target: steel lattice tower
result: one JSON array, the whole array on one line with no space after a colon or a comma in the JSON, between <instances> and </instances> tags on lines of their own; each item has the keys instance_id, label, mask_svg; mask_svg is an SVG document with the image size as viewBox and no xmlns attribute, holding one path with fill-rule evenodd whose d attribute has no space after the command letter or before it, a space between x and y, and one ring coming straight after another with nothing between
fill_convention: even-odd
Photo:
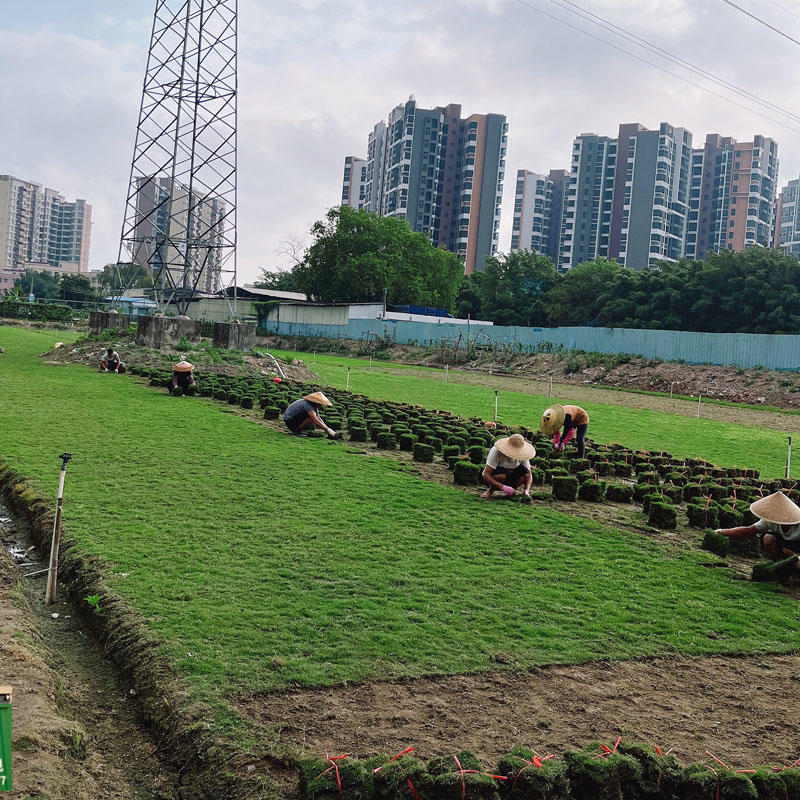
<instances>
[{"instance_id":1,"label":"steel lattice tower","mask_svg":"<svg viewBox=\"0 0 800 800\"><path fill-rule=\"evenodd\" d=\"M173 301L182 315L195 291L219 292L236 279L237 111L237 0L156 0L156 4L117 263L132 262L150 270L160 311Z\"/></svg>"}]
</instances>

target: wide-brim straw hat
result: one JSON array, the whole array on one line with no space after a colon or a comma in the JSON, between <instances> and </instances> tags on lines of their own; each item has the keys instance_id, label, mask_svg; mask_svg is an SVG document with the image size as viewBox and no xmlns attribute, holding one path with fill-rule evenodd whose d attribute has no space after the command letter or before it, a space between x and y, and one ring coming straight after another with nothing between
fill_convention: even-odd
<instances>
[{"instance_id":1,"label":"wide-brim straw hat","mask_svg":"<svg viewBox=\"0 0 800 800\"><path fill-rule=\"evenodd\" d=\"M559 404L553 404L543 412L540 422L540 431L547 435L555 433L563 424L566 414L563 406Z\"/></svg>"},{"instance_id":2,"label":"wide-brim straw hat","mask_svg":"<svg viewBox=\"0 0 800 800\"><path fill-rule=\"evenodd\" d=\"M495 447L505 456L521 461L527 460L536 456L536 449L532 444L525 440L521 434L514 434L509 437L498 439L495 443Z\"/></svg>"},{"instance_id":3,"label":"wide-brim straw hat","mask_svg":"<svg viewBox=\"0 0 800 800\"><path fill-rule=\"evenodd\" d=\"M753 514L763 520L777 524L786 525L800 524L800 508L780 491L751 503L750 509Z\"/></svg>"},{"instance_id":4,"label":"wide-brim straw hat","mask_svg":"<svg viewBox=\"0 0 800 800\"><path fill-rule=\"evenodd\" d=\"M174 365L173 371L178 372L191 372L195 370L195 366L186 360L183 360Z\"/></svg>"},{"instance_id":5,"label":"wide-brim straw hat","mask_svg":"<svg viewBox=\"0 0 800 800\"><path fill-rule=\"evenodd\" d=\"M333 406L332 402L326 397L324 393L320 392L315 392L304 396L303 400L304 399L315 404L325 406Z\"/></svg>"}]
</instances>

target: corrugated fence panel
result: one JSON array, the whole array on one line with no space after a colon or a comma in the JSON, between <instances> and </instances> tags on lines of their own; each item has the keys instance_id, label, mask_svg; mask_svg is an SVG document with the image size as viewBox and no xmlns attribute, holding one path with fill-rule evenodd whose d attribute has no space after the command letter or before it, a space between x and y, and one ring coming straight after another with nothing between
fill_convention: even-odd
<instances>
[{"instance_id":1,"label":"corrugated fence panel","mask_svg":"<svg viewBox=\"0 0 800 800\"><path fill-rule=\"evenodd\" d=\"M287 323L271 323L269 328L280 335L357 339L388 338L401 344L436 345L443 339L454 341L460 336L481 345L498 344L518 344L524 352L549 343L555 348L613 353L626 353L666 361L679 361L748 367L760 366L781 370L800 370L800 335L728 334L651 330L580 327L547 328L530 328L506 326L483 326L374 319L351 319L347 325Z\"/></svg>"}]
</instances>

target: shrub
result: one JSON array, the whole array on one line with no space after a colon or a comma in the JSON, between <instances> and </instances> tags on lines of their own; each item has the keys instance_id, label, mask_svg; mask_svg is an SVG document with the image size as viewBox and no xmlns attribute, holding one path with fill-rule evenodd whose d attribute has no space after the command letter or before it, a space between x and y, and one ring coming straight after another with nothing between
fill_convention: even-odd
<instances>
[{"instance_id":1,"label":"shrub","mask_svg":"<svg viewBox=\"0 0 800 800\"><path fill-rule=\"evenodd\" d=\"M621 797L636 797L641 770L639 763L631 756L620 753L609 754L602 758L597 757L600 750L600 745L591 745L582 751L569 751L565 753L565 758L572 797L576 800L617 800Z\"/></svg>"},{"instance_id":2,"label":"shrub","mask_svg":"<svg viewBox=\"0 0 800 800\"><path fill-rule=\"evenodd\" d=\"M554 759L543 760L541 767L530 768L536 753L524 747L514 747L509 754L501 759L498 766L499 774L507 776L508 780L501 783L502 796L507 800L570 800L569 784L566 776L567 766L565 762Z\"/></svg>"},{"instance_id":3,"label":"shrub","mask_svg":"<svg viewBox=\"0 0 800 800\"><path fill-rule=\"evenodd\" d=\"M606 485L605 482L590 480L581 483L578 492L578 496L580 500L591 502L602 502L605 496Z\"/></svg>"},{"instance_id":4,"label":"shrub","mask_svg":"<svg viewBox=\"0 0 800 800\"><path fill-rule=\"evenodd\" d=\"M418 462L427 463L432 463L434 456L434 449L430 444L416 442L413 446L413 460Z\"/></svg>"},{"instance_id":5,"label":"shrub","mask_svg":"<svg viewBox=\"0 0 800 800\"><path fill-rule=\"evenodd\" d=\"M606 490L606 498L610 501L622 503L631 503L633 499L633 487L628 485L623 485L609 484Z\"/></svg>"},{"instance_id":6,"label":"shrub","mask_svg":"<svg viewBox=\"0 0 800 800\"><path fill-rule=\"evenodd\" d=\"M350 430L350 440L354 442L366 442L368 439L367 430L363 427L352 427Z\"/></svg>"},{"instance_id":7,"label":"shrub","mask_svg":"<svg viewBox=\"0 0 800 800\"><path fill-rule=\"evenodd\" d=\"M377 448L384 450L394 450L397 446L397 438L393 433L387 432L381 432L377 438Z\"/></svg>"},{"instance_id":8,"label":"shrub","mask_svg":"<svg viewBox=\"0 0 800 800\"><path fill-rule=\"evenodd\" d=\"M402 434L399 438L399 446L400 450L408 452L412 451L414 446L417 441L417 437L410 433L408 434Z\"/></svg>"},{"instance_id":9,"label":"shrub","mask_svg":"<svg viewBox=\"0 0 800 800\"><path fill-rule=\"evenodd\" d=\"M552 480L553 492L553 496L557 499L567 501L575 501L577 496L579 482L577 478L573 476L553 476Z\"/></svg>"},{"instance_id":10,"label":"shrub","mask_svg":"<svg viewBox=\"0 0 800 800\"><path fill-rule=\"evenodd\" d=\"M731 542L728 536L710 530L705 533L701 547L721 557L727 556L731 548Z\"/></svg>"},{"instance_id":11,"label":"shrub","mask_svg":"<svg viewBox=\"0 0 800 800\"><path fill-rule=\"evenodd\" d=\"M280 417L280 412L277 406L269 405L264 408L264 419L276 419Z\"/></svg>"},{"instance_id":12,"label":"shrub","mask_svg":"<svg viewBox=\"0 0 800 800\"><path fill-rule=\"evenodd\" d=\"M707 507L703 504L697 504L691 503L687 505L687 517L690 526L701 528L714 528L718 527L718 515L716 505L710 505Z\"/></svg>"},{"instance_id":13,"label":"shrub","mask_svg":"<svg viewBox=\"0 0 800 800\"><path fill-rule=\"evenodd\" d=\"M677 512L673 504L662 502L652 502L650 505L648 524L661 529L674 529L677 525Z\"/></svg>"},{"instance_id":14,"label":"shrub","mask_svg":"<svg viewBox=\"0 0 800 800\"><path fill-rule=\"evenodd\" d=\"M483 471L480 465L475 464L470 461L456 461L453 466L454 483L461 485L472 485L481 483L481 476Z\"/></svg>"}]
</instances>

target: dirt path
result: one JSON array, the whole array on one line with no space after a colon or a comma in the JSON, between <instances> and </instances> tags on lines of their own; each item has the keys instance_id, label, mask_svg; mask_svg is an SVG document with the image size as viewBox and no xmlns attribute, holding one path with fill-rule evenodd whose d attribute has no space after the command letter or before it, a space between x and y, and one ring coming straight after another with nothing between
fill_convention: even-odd
<instances>
[{"instance_id":1,"label":"dirt path","mask_svg":"<svg viewBox=\"0 0 800 800\"><path fill-rule=\"evenodd\" d=\"M633 408L655 410L687 417L696 417L698 406L697 400L686 400L586 385L576 385L554 382L552 388L553 397L567 397L572 401L601 403ZM757 426L789 433L800 432L800 414L706 403L701 406L701 417L743 425ZM522 377L515 377L457 370L450 370L448 382L483 386L530 394L548 395L549 382ZM381 371L400 376L431 377L430 370L398 369L382 366Z\"/></svg>"},{"instance_id":2,"label":"dirt path","mask_svg":"<svg viewBox=\"0 0 800 800\"><path fill-rule=\"evenodd\" d=\"M234 699L236 706L256 723L272 730L280 747L302 747L316 753L345 752L361 756L383 753L395 754L413 745L422 759L470 749L490 767L514 745L524 744L542 752L559 754L595 740L612 744L619 734L669 748L684 762L705 760L706 748L739 769L765 763L792 763L798 756L798 721L794 709L800 701L800 655L744 658L665 659L550 667L523 672L505 672L331 688Z\"/></svg>"},{"instance_id":3,"label":"dirt path","mask_svg":"<svg viewBox=\"0 0 800 800\"><path fill-rule=\"evenodd\" d=\"M0 683L13 686L13 788L24 796L43 796L53 800L168 800L181 797L178 776L159 762L156 745L137 723L134 695L118 681L114 670L105 662L99 649L87 638L69 605L62 601L47 607L43 604L45 576L21 577L44 567L34 550L23 554L28 546L21 531L15 527L5 509L0 505Z\"/></svg>"}]
</instances>

